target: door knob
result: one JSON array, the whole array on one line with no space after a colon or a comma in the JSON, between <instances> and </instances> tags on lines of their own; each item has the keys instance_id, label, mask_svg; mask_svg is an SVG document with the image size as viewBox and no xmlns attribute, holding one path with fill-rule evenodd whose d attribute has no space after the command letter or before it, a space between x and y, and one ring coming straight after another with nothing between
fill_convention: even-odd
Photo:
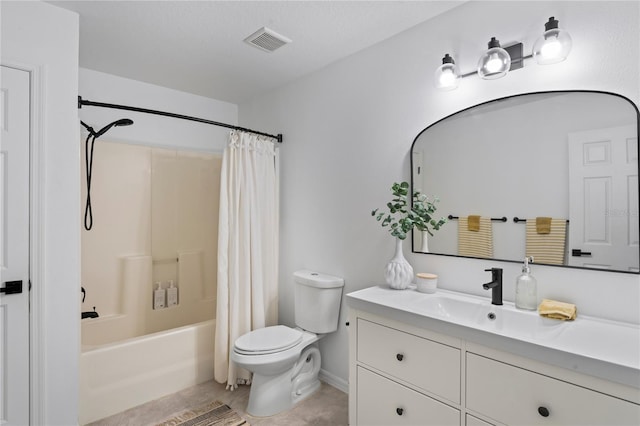
<instances>
[{"instance_id":1,"label":"door knob","mask_svg":"<svg viewBox=\"0 0 640 426\"><path fill-rule=\"evenodd\" d=\"M22 293L23 289L22 290L23 284L22 280L18 280L16 281L8 281L3 283L4 287L0 289L0 293L11 294L15 294Z\"/></svg>"},{"instance_id":2,"label":"door knob","mask_svg":"<svg viewBox=\"0 0 640 426\"><path fill-rule=\"evenodd\" d=\"M575 257L587 256L591 256L591 252L584 252L580 249L572 249L572 256Z\"/></svg>"}]
</instances>

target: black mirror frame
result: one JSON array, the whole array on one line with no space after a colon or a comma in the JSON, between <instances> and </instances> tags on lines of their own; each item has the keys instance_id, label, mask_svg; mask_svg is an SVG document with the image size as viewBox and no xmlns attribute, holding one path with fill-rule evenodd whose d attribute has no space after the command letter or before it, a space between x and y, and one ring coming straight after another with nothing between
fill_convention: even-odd
<instances>
[{"instance_id":1,"label":"black mirror frame","mask_svg":"<svg viewBox=\"0 0 640 426\"><path fill-rule=\"evenodd\" d=\"M637 142L640 153L640 111L637 105L630 99L623 95L607 91L591 90L553 90L551 91L546 91L526 92L494 99L473 105L446 116L429 125L417 134L412 143L409 153L410 161L411 187L412 194L415 189L413 172L414 168L412 152L416 143L422 134L439 123L458 114L465 112L474 108L503 100L510 99L522 96L541 94L585 93L605 94L615 96L627 101L634 109L636 113ZM541 264L537 266L546 266L594 271L640 275L640 271L636 272L620 270L611 270L565 265ZM443 253L427 253L416 250L415 243L414 230L412 230L411 244L413 253L421 254L475 259L479 258ZM516 260L492 258L491 261L496 261L514 263L521 263L521 261ZM640 188L640 172L638 178Z\"/></svg>"}]
</instances>

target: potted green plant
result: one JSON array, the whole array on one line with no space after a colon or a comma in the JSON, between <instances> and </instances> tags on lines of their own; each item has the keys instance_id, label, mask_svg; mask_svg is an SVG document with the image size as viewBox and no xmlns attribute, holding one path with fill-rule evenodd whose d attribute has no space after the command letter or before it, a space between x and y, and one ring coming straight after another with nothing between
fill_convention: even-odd
<instances>
[{"instance_id":1,"label":"potted green plant","mask_svg":"<svg viewBox=\"0 0 640 426\"><path fill-rule=\"evenodd\" d=\"M384 227L388 227L389 232L396 240L396 253L385 269L385 278L390 287L396 289L406 289L413 279L413 269L403 256L402 249L402 242L414 228L431 235L447 222L445 218L435 219L434 214L437 209L435 203L439 201L435 196L432 202L426 195L414 190L410 203L409 198L410 188L408 182L393 183L391 190L393 198L386 206L389 211L372 210L371 215Z\"/></svg>"}]
</instances>

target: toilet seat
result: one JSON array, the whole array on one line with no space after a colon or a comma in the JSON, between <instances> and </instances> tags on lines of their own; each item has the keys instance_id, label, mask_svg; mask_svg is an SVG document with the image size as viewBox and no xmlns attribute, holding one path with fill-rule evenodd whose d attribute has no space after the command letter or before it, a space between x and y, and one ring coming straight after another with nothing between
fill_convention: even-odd
<instances>
[{"instance_id":1,"label":"toilet seat","mask_svg":"<svg viewBox=\"0 0 640 426\"><path fill-rule=\"evenodd\" d=\"M254 330L241 336L235 341L234 350L238 353L246 355L262 355L275 353L284 351L297 345L303 340L303 332L300 330L281 325L277 325Z\"/></svg>"}]
</instances>

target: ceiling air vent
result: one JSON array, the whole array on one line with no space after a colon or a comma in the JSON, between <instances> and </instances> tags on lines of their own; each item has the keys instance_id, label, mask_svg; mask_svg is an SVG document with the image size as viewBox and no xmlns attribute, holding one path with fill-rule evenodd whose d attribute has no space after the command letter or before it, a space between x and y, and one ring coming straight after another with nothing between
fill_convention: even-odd
<instances>
[{"instance_id":1,"label":"ceiling air vent","mask_svg":"<svg viewBox=\"0 0 640 426\"><path fill-rule=\"evenodd\" d=\"M267 52L272 52L286 44L290 43L292 40L285 37L268 28L263 27L243 40L253 46Z\"/></svg>"}]
</instances>

